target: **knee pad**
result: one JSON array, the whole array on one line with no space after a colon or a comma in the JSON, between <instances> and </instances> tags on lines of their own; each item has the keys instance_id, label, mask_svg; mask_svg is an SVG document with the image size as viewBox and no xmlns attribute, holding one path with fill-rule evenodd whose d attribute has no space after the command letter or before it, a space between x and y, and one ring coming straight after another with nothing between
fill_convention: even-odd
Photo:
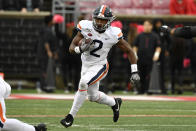
<instances>
[{"instance_id":1,"label":"knee pad","mask_svg":"<svg viewBox=\"0 0 196 131\"><path fill-rule=\"evenodd\" d=\"M96 93L92 94L88 94L88 97L89 101L94 102L98 102L98 101L100 98L100 96Z\"/></svg>"},{"instance_id":2,"label":"knee pad","mask_svg":"<svg viewBox=\"0 0 196 131\"><path fill-rule=\"evenodd\" d=\"M79 85L79 90L82 90L87 91L88 87L87 80L83 79L81 79Z\"/></svg>"}]
</instances>

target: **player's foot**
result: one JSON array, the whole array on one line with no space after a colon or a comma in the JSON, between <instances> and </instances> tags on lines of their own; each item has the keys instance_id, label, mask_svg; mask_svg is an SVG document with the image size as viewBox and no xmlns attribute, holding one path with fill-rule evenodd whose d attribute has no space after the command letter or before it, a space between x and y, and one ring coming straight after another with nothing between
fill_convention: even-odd
<instances>
[{"instance_id":1,"label":"player's foot","mask_svg":"<svg viewBox=\"0 0 196 131\"><path fill-rule=\"evenodd\" d=\"M36 126L35 125L35 130L38 131L47 131L46 125L44 124L40 124Z\"/></svg>"},{"instance_id":2,"label":"player's foot","mask_svg":"<svg viewBox=\"0 0 196 131\"><path fill-rule=\"evenodd\" d=\"M112 105L113 115L113 121L116 122L118 121L120 109L122 103L122 99L120 98L115 98L115 102L117 103L113 106Z\"/></svg>"},{"instance_id":3,"label":"player's foot","mask_svg":"<svg viewBox=\"0 0 196 131\"><path fill-rule=\"evenodd\" d=\"M74 120L73 116L70 114L68 114L65 118L60 121L61 124L67 128L68 127L72 125Z\"/></svg>"}]
</instances>

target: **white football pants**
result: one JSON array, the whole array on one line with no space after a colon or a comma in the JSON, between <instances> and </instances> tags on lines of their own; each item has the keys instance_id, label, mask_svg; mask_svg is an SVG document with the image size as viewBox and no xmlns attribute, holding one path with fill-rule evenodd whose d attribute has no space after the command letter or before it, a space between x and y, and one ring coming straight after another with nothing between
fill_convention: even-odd
<instances>
[{"instance_id":1,"label":"white football pants","mask_svg":"<svg viewBox=\"0 0 196 131\"><path fill-rule=\"evenodd\" d=\"M74 100L70 113L71 114L72 114L74 118L79 109L82 105L86 98L87 95L88 97L88 99L92 102L96 102L102 104L108 105L109 106L113 106L115 105L115 101L114 98L108 96L102 92L99 91L99 85L101 80L107 75L109 67L109 65L108 63L104 65L99 65L87 66L83 64L82 66L81 77L79 85L79 88L75 96Z\"/></svg>"},{"instance_id":2,"label":"white football pants","mask_svg":"<svg viewBox=\"0 0 196 131\"><path fill-rule=\"evenodd\" d=\"M27 124L15 119L7 119L6 116L6 108L4 99L8 97L9 96L11 92L11 88L9 84L6 82L0 77L0 131L35 131L35 130L34 126L30 125Z\"/></svg>"}]
</instances>

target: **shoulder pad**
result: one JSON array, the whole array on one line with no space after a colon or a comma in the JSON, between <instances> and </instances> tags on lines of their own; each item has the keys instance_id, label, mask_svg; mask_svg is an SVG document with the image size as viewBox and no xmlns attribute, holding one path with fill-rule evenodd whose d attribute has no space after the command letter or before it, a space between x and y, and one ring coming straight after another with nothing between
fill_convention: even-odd
<instances>
[{"instance_id":1,"label":"shoulder pad","mask_svg":"<svg viewBox=\"0 0 196 131\"><path fill-rule=\"evenodd\" d=\"M81 20L77 25L77 30L81 32L82 31L89 28L89 26L91 22L87 20Z\"/></svg>"},{"instance_id":2,"label":"shoulder pad","mask_svg":"<svg viewBox=\"0 0 196 131\"><path fill-rule=\"evenodd\" d=\"M120 28L116 27L112 27L112 31L116 38L119 40L123 38L123 34Z\"/></svg>"}]
</instances>

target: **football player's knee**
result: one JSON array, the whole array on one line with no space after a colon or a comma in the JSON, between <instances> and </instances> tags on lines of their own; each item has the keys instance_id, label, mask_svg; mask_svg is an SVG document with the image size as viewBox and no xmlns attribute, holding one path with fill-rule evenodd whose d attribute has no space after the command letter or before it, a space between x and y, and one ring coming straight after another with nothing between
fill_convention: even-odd
<instances>
[{"instance_id":1,"label":"football player's knee","mask_svg":"<svg viewBox=\"0 0 196 131\"><path fill-rule=\"evenodd\" d=\"M88 97L89 101L93 102L97 102L99 98L100 97L96 94L88 94Z\"/></svg>"},{"instance_id":2,"label":"football player's knee","mask_svg":"<svg viewBox=\"0 0 196 131\"><path fill-rule=\"evenodd\" d=\"M81 79L79 85L79 89L82 90L87 90L88 89L88 85L87 82L88 84L87 80L83 79Z\"/></svg>"}]
</instances>

